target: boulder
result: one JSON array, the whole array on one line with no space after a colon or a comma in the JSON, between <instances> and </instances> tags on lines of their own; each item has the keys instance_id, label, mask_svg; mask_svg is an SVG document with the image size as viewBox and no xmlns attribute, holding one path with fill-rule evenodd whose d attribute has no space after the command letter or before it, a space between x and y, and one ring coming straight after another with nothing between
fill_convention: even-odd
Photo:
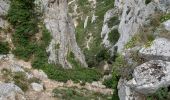
<instances>
[{"instance_id":1,"label":"boulder","mask_svg":"<svg viewBox=\"0 0 170 100\"><path fill-rule=\"evenodd\" d=\"M40 92L44 90L43 87L43 85L41 84L35 83L31 83L32 89L37 92Z\"/></svg>"},{"instance_id":2,"label":"boulder","mask_svg":"<svg viewBox=\"0 0 170 100\"><path fill-rule=\"evenodd\" d=\"M48 76L45 74L47 73L45 73L41 70L33 70L32 72L33 76L39 79L43 80L44 79L48 79Z\"/></svg>"},{"instance_id":3,"label":"boulder","mask_svg":"<svg viewBox=\"0 0 170 100\"><path fill-rule=\"evenodd\" d=\"M166 30L170 31L170 20L168 20L164 22L163 25L164 25Z\"/></svg>"},{"instance_id":4,"label":"boulder","mask_svg":"<svg viewBox=\"0 0 170 100\"><path fill-rule=\"evenodd\" d=\"M145 97L145 96L137 92L132 90L131 88L126 85L127 81L128 80L124 79L121 78L118 83L118 87L117 85L119 98L121 100L146 100L144 99Z\"/></svg>"},{"instance_id":5,"label":"boulder","mask_svg":"<svg viewBox=\"0 0 170 100\"><path fill-rule=\"evenodd\" d=\"M139 55L143 58L147 59L148 60L161 60L170 61L170 41L168 39L162 38L157 38L159 39L155 39L150 47L145 48L144 46L139 52Z\"/></svg>"},{"instance_id":6,"label":"boulder","mask_svg":"<svg viewBox=\"0 0 170 100\"><path fill-rule=\"evenodd\" d=\"M148 95L154 93L160 88L165 87L170 85L170 62L168 62L160 60L152 60L150 61L145 63L135 68L133 74L133 79L131 79L131 80L127 82L127 86L128 86L133 89L133 90L138 92L142 94Z\"/></svg>"},{"instance_id":7,"label":"boulder","mask_svg":"<svg viewBox=\"0 0 170 100\"><path fill-rule=\"evenodd\" d=\"M25 72L23 68L21 68L23 67L17 64L14 63L10 66L12 67L10 68L12 72Z\"/></svg>"},{"instance_id":8,"label":"boulder","mask_svg":"<svg viewBox=\"0 0 170 100\"><path fill-rule=\"evenodd\" d=\"M19 87L12 83L0 83L0 100L26 100L25 96L24 98L24 93Z\"/></svg>"}]
</instances>

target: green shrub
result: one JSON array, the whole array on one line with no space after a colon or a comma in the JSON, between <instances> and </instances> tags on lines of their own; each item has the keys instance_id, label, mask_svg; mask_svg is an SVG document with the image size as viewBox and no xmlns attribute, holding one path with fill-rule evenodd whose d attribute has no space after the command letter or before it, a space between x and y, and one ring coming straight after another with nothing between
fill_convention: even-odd
<instances>
[{"instance_id":1,"label":"green shrub","mask_svg":"<svg viewBox=\"0 0 170 100\"><path fill-rule=\"evenodd\" d=\"M0 42L0 54L8 54L10 50L9 45L7 42Z\"/></svg>"},{"instance_id":2,"label":"green shrub","mask_svg":"<svg viewBox=\"0 0 170 100\"><path fill-rule=\"evenodd\" d=\"M43 68L44 72L46 72L49 78L59 81L67 82L69 80L73 80L75 82L83 81L86 82L90 82L99 80L101 77L102 76L101 73L94 69L86 68L81 68L69 69L65 69L51 65L47 64L45 65L47 66L43 66L42 70Z\"/></svg>"},{"instance_id":3,"label":"green shrub","mask_svg":"<svg viewBox=\"0 0 170 100\"><path fill-rule=\"evenodd\" d=\"M102 49L97 53L96 58L97 62L102 62L100 61L108 60L110 58L110 54L108 50L104 48L105 49Z\"/></svg>"},{"instance_id":4,"label":"green shrub","mask_svg":"<svg viewBox=\"0 0 170 100\"><path fill-rule=\"evenodd\" d=\"M103 85L104 85L108 88L113 88L114 81L113 78L108 78L110 79L105 79L103 83Z\"/></svg>"},{"instance_id":5,"label":"green shrub","mask_svg":"<svg viewBox=\"0 0 170 100\"><path fill-rule=\"evenodd\" d=\"M145 4L149 4L152 0L145 0Z\"/></svg>"},{"instance_id":6,"label":"green shrub","mask_svg":"<svg viewBox=\"0 0 170 100\"><path fill-rule=\"evenodd\" d=\"M120 36L119 31L118 33L118 29L113 29L109 34L108 38L110 42L114 45L118 40Z\"/></svg>"},{"instance_id":7,"label":"green shrub","mask_svg":"<svg viewBox=\"0 0 170 100\"><path fill-rule=\"evenodd\" d=\"M34 35L38 32L38 28L37 24L38 22L36 14L34 10L34 0L11 0L10 7L7 17L8 21L12 24L15 30L15 33L13 35L13 42L16 48L13 52L18 58L23 58L21 59L27 60L31 57L34 51L33 46L34 48L34 43L35 41L33 39Z\"/></svg>"},{"instance_id":8,"label":"green shrub","mask_svg":"<svg viewBox=\"0 0 170 100\"><path fill-rule=\"evenodd\" d=\"M108 22L109 29L110 27L111 29L114 25L118 25L120 21L119 20L118 16L115 16L111 18Z\"/></svg>"}]
</instances>

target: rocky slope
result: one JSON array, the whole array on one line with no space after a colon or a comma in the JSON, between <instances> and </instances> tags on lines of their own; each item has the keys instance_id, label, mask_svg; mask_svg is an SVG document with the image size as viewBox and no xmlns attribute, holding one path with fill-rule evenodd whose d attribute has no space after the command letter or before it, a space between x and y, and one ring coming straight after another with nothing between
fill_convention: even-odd
<instances>
[{"instance_id":1,"label":"rocky slope","mask_svg":"<svg viewBox=\"0 0 170 100\"><path fill-rule=\"evenodd\" d=\"M118 100L118 95L120 100L152 100L156 99L161 100L166 100L170 99L168 96L169 92L170 50L170 0L34 0L27 0L23 1L19 0L14 0L10 2L9 0L1 0L0 3L0 85L0 99L5 100L59 100L68 100L83 99L87 100L91 99L104 100L110 100L112 95L112 100Z\"/></svg>"}]
</instances>

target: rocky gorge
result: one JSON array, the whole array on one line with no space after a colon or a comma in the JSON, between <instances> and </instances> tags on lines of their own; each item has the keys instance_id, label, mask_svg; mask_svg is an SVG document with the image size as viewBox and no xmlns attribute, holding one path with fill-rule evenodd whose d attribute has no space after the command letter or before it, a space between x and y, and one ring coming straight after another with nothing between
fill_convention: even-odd
<instances>
[{"instance_id":1,"label":"rocky gorge","mask_svg":"<svg viewBox=\"0 0 170 100\"><path fill-rule=\"evenodd\" d=\"M169 90L170 82L170 29L170 0L0 0L0 100L81 100L79 99L88 100L170 100L170 88Z\"/></svg>"}]
</instances>

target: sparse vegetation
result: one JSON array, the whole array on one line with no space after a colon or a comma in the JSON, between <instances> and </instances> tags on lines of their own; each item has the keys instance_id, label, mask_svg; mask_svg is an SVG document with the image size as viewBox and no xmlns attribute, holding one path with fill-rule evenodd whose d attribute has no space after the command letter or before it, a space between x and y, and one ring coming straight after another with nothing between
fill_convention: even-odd
<instances>
[{"instance_id":1,"label":"sparse vegetation","mask_svg":"<svg viewBox=\"0 0 170 100\"><path fill-rule=\"evenodd\" d=\"M166 13L168 14L164 14L161 18L161 22L162 22L166 21L170 19L170 13Z\"/></svg>"},{"instance_id":2,"label":"sparse vegetation","mask_svg":"<svg viewBox=\"0 0 170 100\"><path fill-rule=\"evenodd\" d=\"M131 39L125 46L126 49L135 47L136 46L140 46L145 45L143 46L147 47L151 46L152 43L155 38L156 37L152 34L146 33L142 33L134 35Z\"/></svg>"},{"instance_id":3,"label":"sparse vegetation","mask_svg":"<svg viewBox=\"0 0 170 100\"><path fill-rule=\"evenodd\" d=\"M16 85L20 87L23 91L27 91L29 87L29 83L27 78L26 77L25 73L23 72L15 72L12 77L13 77L13 80Z\"/></svg>"},{"instance_id":4,"label":"sparse vegetation","mask_svg":"<svg viewBox=\"0 0 170 100\"><path fill-rule=\"evenodd\" d=\"M165 87L166 88L161 88L156 91L156 93L152 94L152 95L147 97L147 100L169 100L170 98L170 93L169 88Z\"/></svg>"},{"instance_id":5,"label":"sparse vegetation","mask_svg":"<svg viewBox=\"0 0 170 100\"><path fill-rule=\"evenodd\" d=\"M24 91L27 91L29 89L29 85L33 82L40 83L40 80L36 78L34 78L34 77L29 79L26 77L26 73L24 72L11 72L11 70L7 69L2 69L1 72L3 74L4 82L8 82L7 83L12 81L19 87Z\"/></svg>"},{"instance_id":6,"label":"sparse vegetation","mask_svg":"<svg viewBox=\"0 0 170 100\"><path fill-rule=\"evenodd\" d=\"M95 100L101 98L99 99L106 100L111 100L111 96L107 95L105 95L98 93L86 90L87 89L81 89L75 88L71 87L73 88L57 88L53 90L54 97L56 97L60 99L69 100L81 100L79 99L84 100L89 100L93 99Z\"/></svg>"},{"instance_id":7,"label":"sparse vegetation","mask_svg":"<svg viewBox=\"0 0 170 100\"><path fill-rule=\"evenodd\" d=\"M100 20L103 20L104 16L105 13L114 6L114 0L97 0L97 4L95 10L95 15L98 16L94 23L88 23L88 24L85 30L84 27L84 21L87 15L91 17L93 8L91 8L90 4L84 2L87 2L87 0L86 1L82 0L78 0L78 2L82 2L77 4L79 4L79 6L78 11L82 11L81 12L83 16L83 21L81 18L77 20L79 23L77 27L76 28L76 39L78 44L84 52L86 60L87 64L88 62L89 67L96 67L100 64L99 63L96 59L96 57L98 54L99 53L95 51L102 51L103 46L101 44L102 40L99 34L101 33L103 22ZM92 33L92 36L93 38L89 44L89 49L86 48L86 43L89 38L89 33ZM109 21L109 25L112 25L117 23L118 21L116 16ZM114 38L113 36L112 41ZM83 7L82 4L83 1ZM91 20L90 18L89 20ZM116 36L115 38L117 38ZM112 22L113 21L115 22Z\"/></svg>"}]
</instances>

